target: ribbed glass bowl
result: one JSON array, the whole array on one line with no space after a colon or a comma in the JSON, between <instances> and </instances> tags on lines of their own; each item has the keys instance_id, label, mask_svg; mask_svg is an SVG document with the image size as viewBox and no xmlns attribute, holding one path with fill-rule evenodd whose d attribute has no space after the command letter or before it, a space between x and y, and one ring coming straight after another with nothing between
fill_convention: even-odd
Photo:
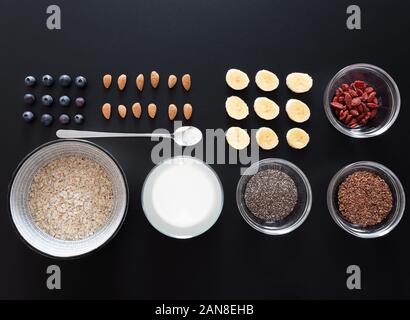
<instances>
[{"instance_id":1,"label":"ribbed glass bowl","mask_svg":"<svg viewBox=\"0 0 410 320\"><path fill-rule=\"evenodd\" d=\"M310 184L306 176L297 166L290 162L282 159L273 158L269 159L265 159L255 163L247 169L241 177L237 185L236 198L238 208L243 218L250 226L256 230L269 235L282 235L293 231L301 225L306 219L310 211L312 204L312 192ZM289 175L293 180L296 186L298 197L296 205L293 211L284 219L277 221L266 221L255 216L248 208L245 202L244 195L247 183L256 173L268 169L272 169L281 171Z\"/></svg>"},{"instance_id":2,"label":"ribbed glass bowl","mask_svg":"<svg viewBox=\"0 0 410 320\"><path fill-rule=\"evenodd\" d=\"M124 173L114 158L106 151L91 142L80 140L58 140L40 146L23 159L16 169L9 187L9 207L12 221L20 235L30 247L45 255L57 258L71 258L81 256L91 252L99 248L112 238L121 226L126 214L128 203L128 188ZM34 177L37 171L46 165L51 161L66 156L82 156L97 162L104 168L113 185L114 202L113 207L113 211L105 226L89 237L81 240L71 241L62 240L54 238L37 227L32 218L28 204L28 199L31 186Z\"/></svg>"},{"instance_id":3,"label":"ribbed glass bowl","mask_svg":"<svg viewBox=\"0 0 410 320\"><path fill-rule=\"evenodd\" d=\"M348 136L355 138L368 138L377 136L387 131L393 124L397 118L400 110L401 100L399 90L395 82L387 72L376 66L368 64L355 64L346 67L339 71L330 81L325 91L323 100L326 115L331 124L339 131ZM376 117L368 122L366 125L360 125L352 129L339 120L330 104L335 94L336 89L344 83L350 84L356 80L362 80L372 87L376 90L380 106Z\"/></svg>"},{"instance_id":4,"label":"ribbed glass bowl","mask_svg":"<svg viewBox=\"0 0 410 320\"><path fill-rule=\"evenodd\" d=\"M333 219L342 229L355 236L362 238L375 238L383 236L392 231L399 223L403 215L405 208L405 194L401 183L395 174L386 167L376 162L363 161L351 164L345 167L335 174L329 185L327 193L327 203L329 211ZM389 215L380 223L374 226L369 227L365 227L353 224L345 219L339 211L338 200L338 192L340 184L350 175L358 171L367 171L375 173L385 180L385 181L389 186L393 196L393 207Z\"/></svg>"}]
</instances>

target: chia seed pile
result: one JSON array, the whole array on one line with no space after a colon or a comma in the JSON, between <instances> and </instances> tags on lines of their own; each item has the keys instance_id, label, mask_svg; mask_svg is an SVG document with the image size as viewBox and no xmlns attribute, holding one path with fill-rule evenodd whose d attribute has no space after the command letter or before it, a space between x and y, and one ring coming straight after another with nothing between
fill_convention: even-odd
<instances>
[{"instance_id":1,"label":"chia seed pile","mask_svg":"<svg viewBox=\"0 0 410 320\"><path fill-rule=\"evenodd\" d=\"M50 162L36 173L30 188L28 204L35 224L45 232L55 238L65 240L81 240L92 235L106 224L111 215L113 207L113 186L105 170L99 164L92 160L77 156L67 156Z\"/></svg>"},{"instance_id":2,"label":"chia seed pile","mask_svg":"<svg viewBox=\"0 0 410 320\"><path fill-rule=\"evenodd\" d=\"M283 219L292 213L296 205L298 197L297 189L295 183L291 177L280 170L268 169L259 172L251 177L246 186L244 195L245 203L252 214L261 219L267 221L278 221Z\"/></svg>"},{"instance_id":3,"label":"chia seed pile","mask_svg":"<svg viewBox=\"0 0 410 320\"><path fill-rule=\"evenodd\" d=\"M339 210L343 217L353 224L359 225L364 227L376 225L384 220L390 212L393 206L393 197L390 189L387 183L377 174L367 171L357 171L346 178L339 186L338 195Z\"/></svg>"}]
</instances>

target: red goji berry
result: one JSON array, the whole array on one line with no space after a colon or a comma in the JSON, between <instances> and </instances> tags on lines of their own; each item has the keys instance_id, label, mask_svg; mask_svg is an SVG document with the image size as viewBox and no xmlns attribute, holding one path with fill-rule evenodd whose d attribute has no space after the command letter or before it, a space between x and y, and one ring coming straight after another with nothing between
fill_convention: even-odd
<instances>
[{"instance_id":1,"label":"red goji berry","mask_svg":"<svg viewBox=\"0 0 410 320\"><path fill-rule=\"evenodd\" d=\"M356 91L352 89L348 89L350 90L348 91L352 98L358 97L358 95Z\"/></svg>"},{"instance_id":2,"label":"red goji berry","mask_svg":"<svg viewBox=\"0 0 410 320\"><path fill-rule=\"evenodd\" d=\"M373 92L369 94L367 101L369 102L373 102L373 101L376 96L376 92Z\"/></svg>"},{"instance_id":3,"label":"red goji berry","mask_svg":"<svg viewBox=\"0 0 410 320\"><path fill-rule=\"evenodd\" d=\"M344 110L345 108L345 106L344 106L338 102L332 102L331 105L333 107L340 110Z\"/></svg>"},{"instance_id":4,"label":"red goji berry","mask_svg":"<svg viewBox=\"0 0 410 320\"><path fill-rule=\"evenodd\" d=\"M352 105L353 107L357 106L361 104L361 100L358 96L357 98L352 99Z\"/></svg>"},{"instance_id":5,"label":"red goji berry","mask_svg":"<svg viewBox=\"0 0 410 320\"><path fill-rule=\"evenodd\" d=\"M355 87L359 89L364 89L366 87L366 83L364 81L360 80L356 80L354 83Z\"/></svg>"}]
</instances>

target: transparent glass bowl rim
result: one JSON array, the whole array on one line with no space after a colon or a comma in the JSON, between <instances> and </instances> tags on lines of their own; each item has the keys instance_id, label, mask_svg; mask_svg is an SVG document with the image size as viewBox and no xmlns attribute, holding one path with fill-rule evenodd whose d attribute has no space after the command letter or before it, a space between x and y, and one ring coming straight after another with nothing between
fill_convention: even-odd
<instances>
[{"instance_id":1,"label":"transparent glass bowl rim","mask_svg":"<svg viewBox=\"0 0 410 320\"><path fill-rule=\"evenodd\" d=\"M400 111L401 103L401 98L399 89L393 78L384 70L372 64L359 63L357 64L353 64L345 67L336 73L334 77L329 82L324 93L323 102L326 115L331 124L340 132L348 136L355 138L369 138L377 136L385 132L393 125L397 118ZM344 74L355 69L368 69L382 76L385 80L387 86L392 93L394 99L393 111L389 117L388 121L384 125L373 131L367 133L365 132L355 131L345 127L337 120L330 106L329 98L333 84Z\"/></svg>"},{"instance_id":2,"label":"transparent glass bowl rim","mask_svg":"<svg viewBox=\"0 0 410 320\"><path fill-rule=\"evenodd\" d=\"M391 232L400 222L404 213L405 207L405 193L402 184L396 175L388 168L376 162L368 161L359 161L345 166L334 175L329 184L327 192L327 204L330 215L339 227L356 237L368 239L381 237ZM360 168L369 168L374 169L377 171L381 171L389 178L389 182L394 186L394 190L391 191L396 194L397 203L395 212L390 213L394 215L390 222L382 227L371 232L364 233L358 232L347 224L340 215L338 209L334 204L333 197L335 189L340 185L337 183L341 176Z\"/></svg>"},{"instance_id":3,"label":"transparent glass bowl rim","mask_svg":"<svg viewBox=\"0 0 410 320\"><path fill-rule=\"evenodd\" d=\"M312 191L310 184L308 179L302 170L294 164L286 160L278 158L267 158L254 163L248 168L245 171L241 176L239 180L237 185L236 196L237 206L240 213L243 218L251 227L260 232L270 235L284 235L289 233L295 230L302 225L308 216L311 210L313 200ZM303 183L302 186L306 191L306 203L302 213L300 217L292 222L292 224L282 228L272 229L268 229L256 223L248 217L247 212L240 206L241 200L241 187L244 183L247 175L247 173L260 171L255 171L255 169L264 164L277 164L288 167L298 175Z\"/></svg>"}]
</instances>

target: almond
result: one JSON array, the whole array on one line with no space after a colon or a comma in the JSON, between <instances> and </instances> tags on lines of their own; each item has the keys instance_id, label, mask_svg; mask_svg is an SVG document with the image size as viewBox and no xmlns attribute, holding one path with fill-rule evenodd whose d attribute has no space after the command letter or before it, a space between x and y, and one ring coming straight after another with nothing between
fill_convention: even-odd
<instances>
[{"instance_id":1,"label":"almond","mask_svg":"<svg viewBox=\"0 0 410 320\"><path fill-rule=\"evenodd\" d=\"M148 114L150 118L154 119L156 115L157 110L157 106L153 103L150 103L148 106Z\"/></svg>"},{"instance_id":2,"label":"almond","mask_svg":"<svg viewBox=\"0 0 410 320\"><path fill-rule=\"evenodd\" d=\"M111 115L111 105L109 103L105 103L102 107L102 113L105 119L110 119Z\"/></svg>"},{"instance_id":3,"label":"almond","mask_svg":"<svg viewBox=\"0 0 410 320\"><path fill-rule=\"evenodd\" d=\"M182 78L182 84L183 86L186 91L189 91L191 87L191 78L189 74L184 74Z\"/></svg>"},{"instance_id":4,"label":"almond","mask_svg":"<svg viewBox=\"0 0 410 320\"><path fill-rule=\"evenodd\" d=\"M150 78L152 87L155 88L157 88L159 84L160 77L159 75L156 71L152 71L151 74Z\"/></svg>"},{"instance_id":5,"label":"almond","mask_svg":"<svg viewBox=\"0 0 410 320\"><path fill-rule=\"evenodd\" d=\"M119 90L122 91L123 91L126 85L127 80L127 76L125 74L121 74L118 78L117 82Z\"/></svg>"},{"instance_id":6,"label":"almond","mask_svg":"<svg viewBox=\"0 0 410 320\"><path fill-rule=\"evenodd\" d=\"M144 85L144 76L143 74L139 74L136 79L136 86L140 92L141 90L142 92Z\"/></svg>"},{"instance_id":7,"label":"almond","mask_svg":"<svg viewBox=\"0 0 410 320\"><path fill-rule=\"evenodd\" d=\"M132 106L132 112L135 118L139 119L141 116L142 111L141 104L139 103L134 103Z\"/></svg>"},{"instance_id":8,"label":"almond","mask_svg":"<svg viewBox=\"0 0 410 320\"><path fill-rule=\"evenodd\" d=\"M192 110L192 105L188 103L186 103L183 108L183 113L186 120L188 120L192 117L192 113L193 109Z\"/></svg>"},{"instance_id":9,"label":"almond","mask_svg":"<svg viewBox=\"0 0 410 320\"><path fill-rule=\"evenodd\" d=\"M107 74L103 76L103 84L106 89L107 89L111 86L112 80L112 76L109 74Z\"/></svg>"},{"instance_id":10,"label":"almond","mask_svg":"<svg viewBox=\"0 0 410 320\"><path fill-rule=\"evenodd\" d=\"M174 75L170 75L168 79L168 87L171 89L176 85L177 81L177 77Z\"/></svg>"},{"instance_id":11,"label":"almond","mask_svg":"<svg viewBox=\"0 0 410 320\"><path fill-rule=\"evenodd\" d=\"M123 105L119 105L118 108L118 113L121 118L125 118L127 113L127 110L125 106Z\"/></svg>"},{"instance_id":12,"label":"almond","mask_svg":"<svg viewBox=\"0 0 410 320\"><path fill-rule=\"evenodd\" d=\"M174 120L177 114L177 108L175 104L170 104L168 110L168 114L169 118L171 121Z\"/></svg>"}]
</instances>

